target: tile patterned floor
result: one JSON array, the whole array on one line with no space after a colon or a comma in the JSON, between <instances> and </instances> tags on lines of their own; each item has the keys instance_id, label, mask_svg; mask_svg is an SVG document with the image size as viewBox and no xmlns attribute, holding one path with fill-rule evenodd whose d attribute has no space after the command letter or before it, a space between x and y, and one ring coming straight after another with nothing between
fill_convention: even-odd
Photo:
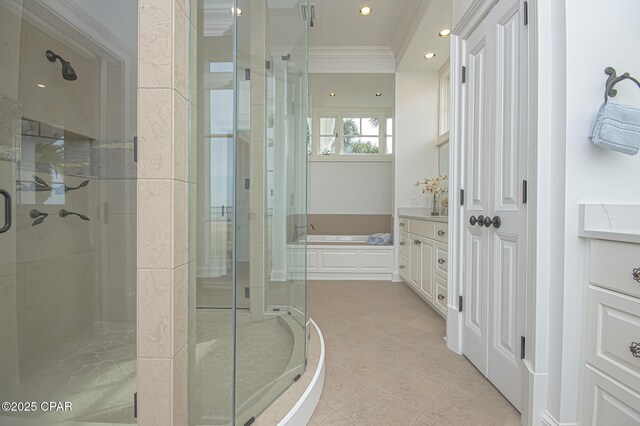
<instances>
[{"instance_id":1,"label":"tile patterned floor","mask_svg":"<svg viewBox=\"0 0 640 426\"><path fill-rule=\"evenodd\" d=\"M309 314L318 324L324 336L326 348L326 375L324 389L318 406L309 424L313 426L342 425L399 425L403 426L442 425L520 425L520 415L509 403L475 368L467 359L448 350L443 339L445 328L444 320L404 284L384 282L326 281L309 282Z\"/></svg>"}]
</instances>

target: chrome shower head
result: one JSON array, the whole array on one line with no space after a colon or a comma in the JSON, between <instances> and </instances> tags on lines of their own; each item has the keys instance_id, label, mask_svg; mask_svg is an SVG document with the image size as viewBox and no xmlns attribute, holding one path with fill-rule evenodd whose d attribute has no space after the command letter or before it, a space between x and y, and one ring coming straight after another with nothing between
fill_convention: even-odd
<instances>
[{"instance_id":1,"label":"chrome shower head","mask_svg":"<svg viewBox=\"0 0 640 426\"><path fill-rule=\"evenodd\" d=\"M56 60L60 60L62 67L62 75L65 80L70 81L74 81L78 79L77 75L75 71L69 62L65 60L60 56L56 54L50 50L46 50L46 57L50 62L55 63Z\"/></svg>"}]
</instances>

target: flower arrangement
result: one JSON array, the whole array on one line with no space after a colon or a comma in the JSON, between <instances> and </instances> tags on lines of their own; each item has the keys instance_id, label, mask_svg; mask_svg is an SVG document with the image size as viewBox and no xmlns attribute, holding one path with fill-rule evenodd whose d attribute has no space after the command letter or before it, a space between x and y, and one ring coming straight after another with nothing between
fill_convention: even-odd
<instances>
[{"instance_id":1,"label":"flower arrangement","mask_svg":"<svg viewBox=\"0 0 640 426\"><path fill-rule=\"evenodd\" d=\"M440 175L435 178L431 179L424 178L423 181L417 181L415 185L420 186L425 185L421 192L437 195L441 194L445 190L442 186L442 182L448 179L448 175Z\"/></svg>"},{"instance_id":2,"label":"flower arrangement","mask_svg":"<svg viewBox=\"0 0 640 426\"><path fill-rule=\"evenodd\" d=\"M437 196L448 190L443 187L443 182L447 180L448 176L444 175L440 175L435 178L431 179L424 178L423 181L417 181L415 185L418 186L425 186L422 188L422 192L432 194L433 196L432 216L439 216L440 214L437 204ZM448 206L448 196L447 198L447 208Z\"/></svg>"}]
</instances>

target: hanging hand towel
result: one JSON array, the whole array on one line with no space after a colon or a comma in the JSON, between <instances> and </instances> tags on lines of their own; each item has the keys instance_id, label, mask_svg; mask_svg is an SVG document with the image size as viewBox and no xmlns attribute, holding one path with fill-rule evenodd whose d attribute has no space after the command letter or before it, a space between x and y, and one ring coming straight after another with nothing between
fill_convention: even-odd
<instances>
[{"instance_id":1,"label":"hanging hand towel","mask_svg":"<svg viewBox=\"0 0 640 426\"><path fill-rule=\"evenodd\" d=\"M624 153L630 155L636 155L640 149L640 108L610 102L602 105L593 123L589 136L591 137L594 144L603 148Z\"/></svg>"}]
</instances>

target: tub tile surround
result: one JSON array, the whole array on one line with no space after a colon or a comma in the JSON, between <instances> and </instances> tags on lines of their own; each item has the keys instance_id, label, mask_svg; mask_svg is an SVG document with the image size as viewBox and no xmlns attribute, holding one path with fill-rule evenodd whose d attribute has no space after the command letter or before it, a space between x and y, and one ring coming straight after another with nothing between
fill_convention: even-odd
<instances>
[{"instance_id":1,"label":"tub tile surround","mask_svg":"<svg viewBox=\"0 0 640 426\"><path fill-rule=\"evenodd\" d=\"M376 233L392 233L392 227L393 220L391 215L355 214L313 214L311 213L307 215L307 230L309 235L370 235Z\"/></svg>"},{"instance_id":2,"label":"tub tile surround","mask_svg":"<svg viewBox=\"0 0 640 426\"><path fill-rule=\"evenodd\" d=\"M188 325L188 304L189 284L187 272L189 246L188 211L188 142L190 126L189 121L189 40L193 25L190 21L191 5L189 0L140 0L138 30L138 136L139 146L137 191L138 195L137 242L138 274L137 322L138 366L137 380L138 400L138 425L182 425L188 422Z\"/></svg>"},{"instance_id":3,"label":"tub tile surround","mask_svg":"<svg viewBox=\"0 0 640 426\"><path fill-rule=\"evenodd\" d=\"M324 336L326 347L326 375L323 393L309 425L372 425L379 424L428 425L520 425L520 415L496 389L475 368L467 359L450 351L443 340L445 323L443 319L404 284L387 282L313 281L309 283L310 315L318 324Z\"/></svg>"}]
</instances>

